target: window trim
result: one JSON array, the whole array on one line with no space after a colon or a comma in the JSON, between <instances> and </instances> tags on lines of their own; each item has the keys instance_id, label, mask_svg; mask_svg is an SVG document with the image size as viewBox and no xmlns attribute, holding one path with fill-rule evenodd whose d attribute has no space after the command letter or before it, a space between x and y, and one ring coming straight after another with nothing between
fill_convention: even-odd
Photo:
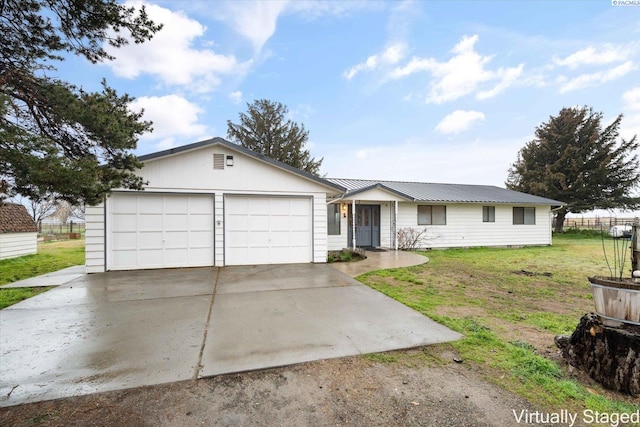
<instances>
[{"instance_id":1,"label":"window trim","mask_svg":"<svg viewBox=\"0 0 640 427\"><path fill-rule=\"evenodd\" d=\"M514 206L512 209L512 221L513 225L536 225L536 207L522 207ZM522 213L522 222L516 222L516 210L521 211ZM528 219L533 222L527 222ZM529 215L526 213L529 212ZM520 214L517 215L520 216Z\"/></svg>"},{"instance_id":2,"label":"window trim","mask_svg":"<svg viewBox=\"0 0 640 427\"><path fill-rule=\"evenodd\" d=\"M341 217L340 204L336 203L327 204L327 235L332 236L337 236L341 235ZM335 221L334 227L332 227L331 220L333 214L333 221ZM333 207L333 213L331 211ZM337 233L335 232L337 227Z\"/></svg>"},{"instance_id":3,"label":"window trim","mask_svg":"<svg viewBox=\"0 0 640 427\"><path fill-rule=\"evenodd\" d=\"M417 205L417 225L447 225L447 205ZM434 207L443 209L444 217L444 222L440 223L434 223L434 219L433 210ZM428 222L421 222L421 208L428 209ZM425 213L423 211L422 216L424 217Z\"/></svg>"},{"instance_id":4,"label":"window trim","mask_svg":"<svg viewBox=\"0 0 640 427\"><path fill-rule=\"evenodd\" d=\"M482 219L483 223L495 223L495 206L482 206Z\"/></svg>"}]
</instances>

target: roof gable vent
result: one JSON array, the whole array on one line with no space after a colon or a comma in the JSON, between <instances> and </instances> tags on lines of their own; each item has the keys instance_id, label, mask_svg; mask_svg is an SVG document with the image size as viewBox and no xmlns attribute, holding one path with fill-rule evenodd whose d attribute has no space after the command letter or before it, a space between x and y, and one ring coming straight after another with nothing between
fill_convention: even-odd
<instances>
[{"instance_id":1,"label":"roof gable vent","mask_svg":"<svg viewBox=\"0 0 640 427\"><path fill-rule=\"evenodd\" d=\"M225 158L224 154L213 153L213 169L218 170L224 170L225 164L224 165L225 159Z\"/></svg>"}]
</instances>

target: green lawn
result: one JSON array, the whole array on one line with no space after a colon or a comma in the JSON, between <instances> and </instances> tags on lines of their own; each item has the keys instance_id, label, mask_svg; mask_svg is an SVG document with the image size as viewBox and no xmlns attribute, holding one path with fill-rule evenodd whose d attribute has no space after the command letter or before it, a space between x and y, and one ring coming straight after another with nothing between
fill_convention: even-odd
<instances>
[{"instance_id":1,"label":"green lawn","mask_svg":"<svg viewBox=\"0 0 640 427\"><path fill-rule=\"evenodd\" d=\"M480 370L490 380L529 399L534 404L550 409L597 410L603 412L630 412L638 409L631 398L591 385L587 387L567 372L564 362L559 358L553 340L555 334L571 334L583 314L594 310L587 277L593 275L608 275L600 238L576 234L555 236L553 246L512 249L484 248L436 250L425 253L431 262L420 266L367 273L358 280L464 334L466 338L450 344L472 368Z\"/></svg>"},{"instance_id":2,"label":"green lawn","mask_svg":"<svg viewBox=\"0 0 640 427\"><path fill-rule=\"evenodd\" d=\"M34 288L28 287L26 288L4 288L0 289L0 309L2 309L39 294L45 292L53 287L36 287Z\"/></svg>"},{"instance_id":3,"label":"green lawn","mask_svg":"<svg viewBox=\"0 0 640 427\"><path fill-rule=\"evenodd\" d=\"M12 259L0 260L0 285L6 284L55 271L72 266L84 264L84 239L77 240L57 241L42 243L38 243L38 253L34 255L30 255Z\"/></svg>"}]
</instances>

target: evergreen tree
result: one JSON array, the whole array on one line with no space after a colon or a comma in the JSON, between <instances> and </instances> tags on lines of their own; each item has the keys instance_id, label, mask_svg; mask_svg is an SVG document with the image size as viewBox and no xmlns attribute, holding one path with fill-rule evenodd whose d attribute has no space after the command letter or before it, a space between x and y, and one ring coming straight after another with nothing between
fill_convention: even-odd
<instances>
[{"instance_id":1,"label":"evergreen tree","mask_svg":"<svg viewBox=\"0 0 640 427\"><path fill-rule=\"evenodd\" d=\"M519 152L517 161L511 166L506 184L508 188L565 202L566 206L556 212L556 220L555 231L561 233L566 213L578 213L594 209L610 209L614 208L633 209L640 206L640 198L633 196L633 192L640 184L640 170L636 151L640 145L635 136L628 140L619 137L619 129L622 118L621 114L609 125L603 128L602 123L602 114L586 107L563 108L556 117L551 116L549 121L537 127L534 139L526 144Z\"/></svg>"},{"instance_id":2,"label":"evergreen tree","mask_svg":"<svg viewBox=\"0 0 640 427\"><path fill-rule=\"evenodd\" d=\"M118 187L141 189L143 182L132 172L141 166L130 150L136 147L138 136L151 129L151 123L141 121L142 112L132 112L127 108L132 100L128 95L120 96L103 81L101 92L88 92L55 77L55 63L64 60L64 52L83 56L93 64L113 59L103 47L107 44L117 48L129 43L124 32L137 44L149 39L161 28L148 19L144 8L126 6L115 0L0 0L0 122L0 191L6 195L20 194L35 200L42 200L52 196L76 204L84 202L91 204L98 203L110 189Z\"/></svg>"},{"instance_id":3,"label":"evergreen tree","mask_svg":"<svg viewBox=\"0 0 640 427\"><path fill-rule=\"evenodd\" d=\"M305 145L308 140L309 133L302 124L298 124L287 118L288 111L287 107L278 102L263 99L255 101L251 104L247 103L248 112L239 114L241 124L235 124L228 120L227 138L247 148L317 176L323 159L316 160L310 156L309 150L305 149Z\"/></svg>"}]
</instances>

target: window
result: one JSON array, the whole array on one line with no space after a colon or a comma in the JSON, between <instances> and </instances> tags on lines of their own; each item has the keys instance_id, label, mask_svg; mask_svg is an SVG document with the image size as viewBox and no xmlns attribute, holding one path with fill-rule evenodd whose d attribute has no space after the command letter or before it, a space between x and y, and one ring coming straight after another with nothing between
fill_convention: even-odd
<instances>
[{"instance_id":1,"label":"window","mask_svg":"<svg viewBox=\"0 0 640 427\"><path fill-rule=\"evenodd\" d=\"M418 207L418 225L446 225L446 206L440 205L422 205Z\"/></svg>"},{"instance_id":2,"label":"window","mask_svg":"<svg viewBox=\"0 0 640 427\"><path fill-rule=\"evenodd\" d=\"M523 224L526 225L535 225L535 207L513 207L513 225L519 225Z\"/></svg>"},{"instance_id":3,"label":"window","mask_svg":"<svg viewBox=\"0 0 640 427\"><path fill-rule=\"evenodd\" d=\"M482 208L483 222L495 222L495 206L483 206Z\"/></svg>"},{"instance_id":4,"label":"window","mask_svg":"<svg viewBox=\"0 0 640 427\"><path fill-rule=\"evenodd\" d=\"M328 235L341 235L340 224L341 221L340 216L340 203L334 204L328 204L327 207Z\"/></svg>"}]
</instances>

